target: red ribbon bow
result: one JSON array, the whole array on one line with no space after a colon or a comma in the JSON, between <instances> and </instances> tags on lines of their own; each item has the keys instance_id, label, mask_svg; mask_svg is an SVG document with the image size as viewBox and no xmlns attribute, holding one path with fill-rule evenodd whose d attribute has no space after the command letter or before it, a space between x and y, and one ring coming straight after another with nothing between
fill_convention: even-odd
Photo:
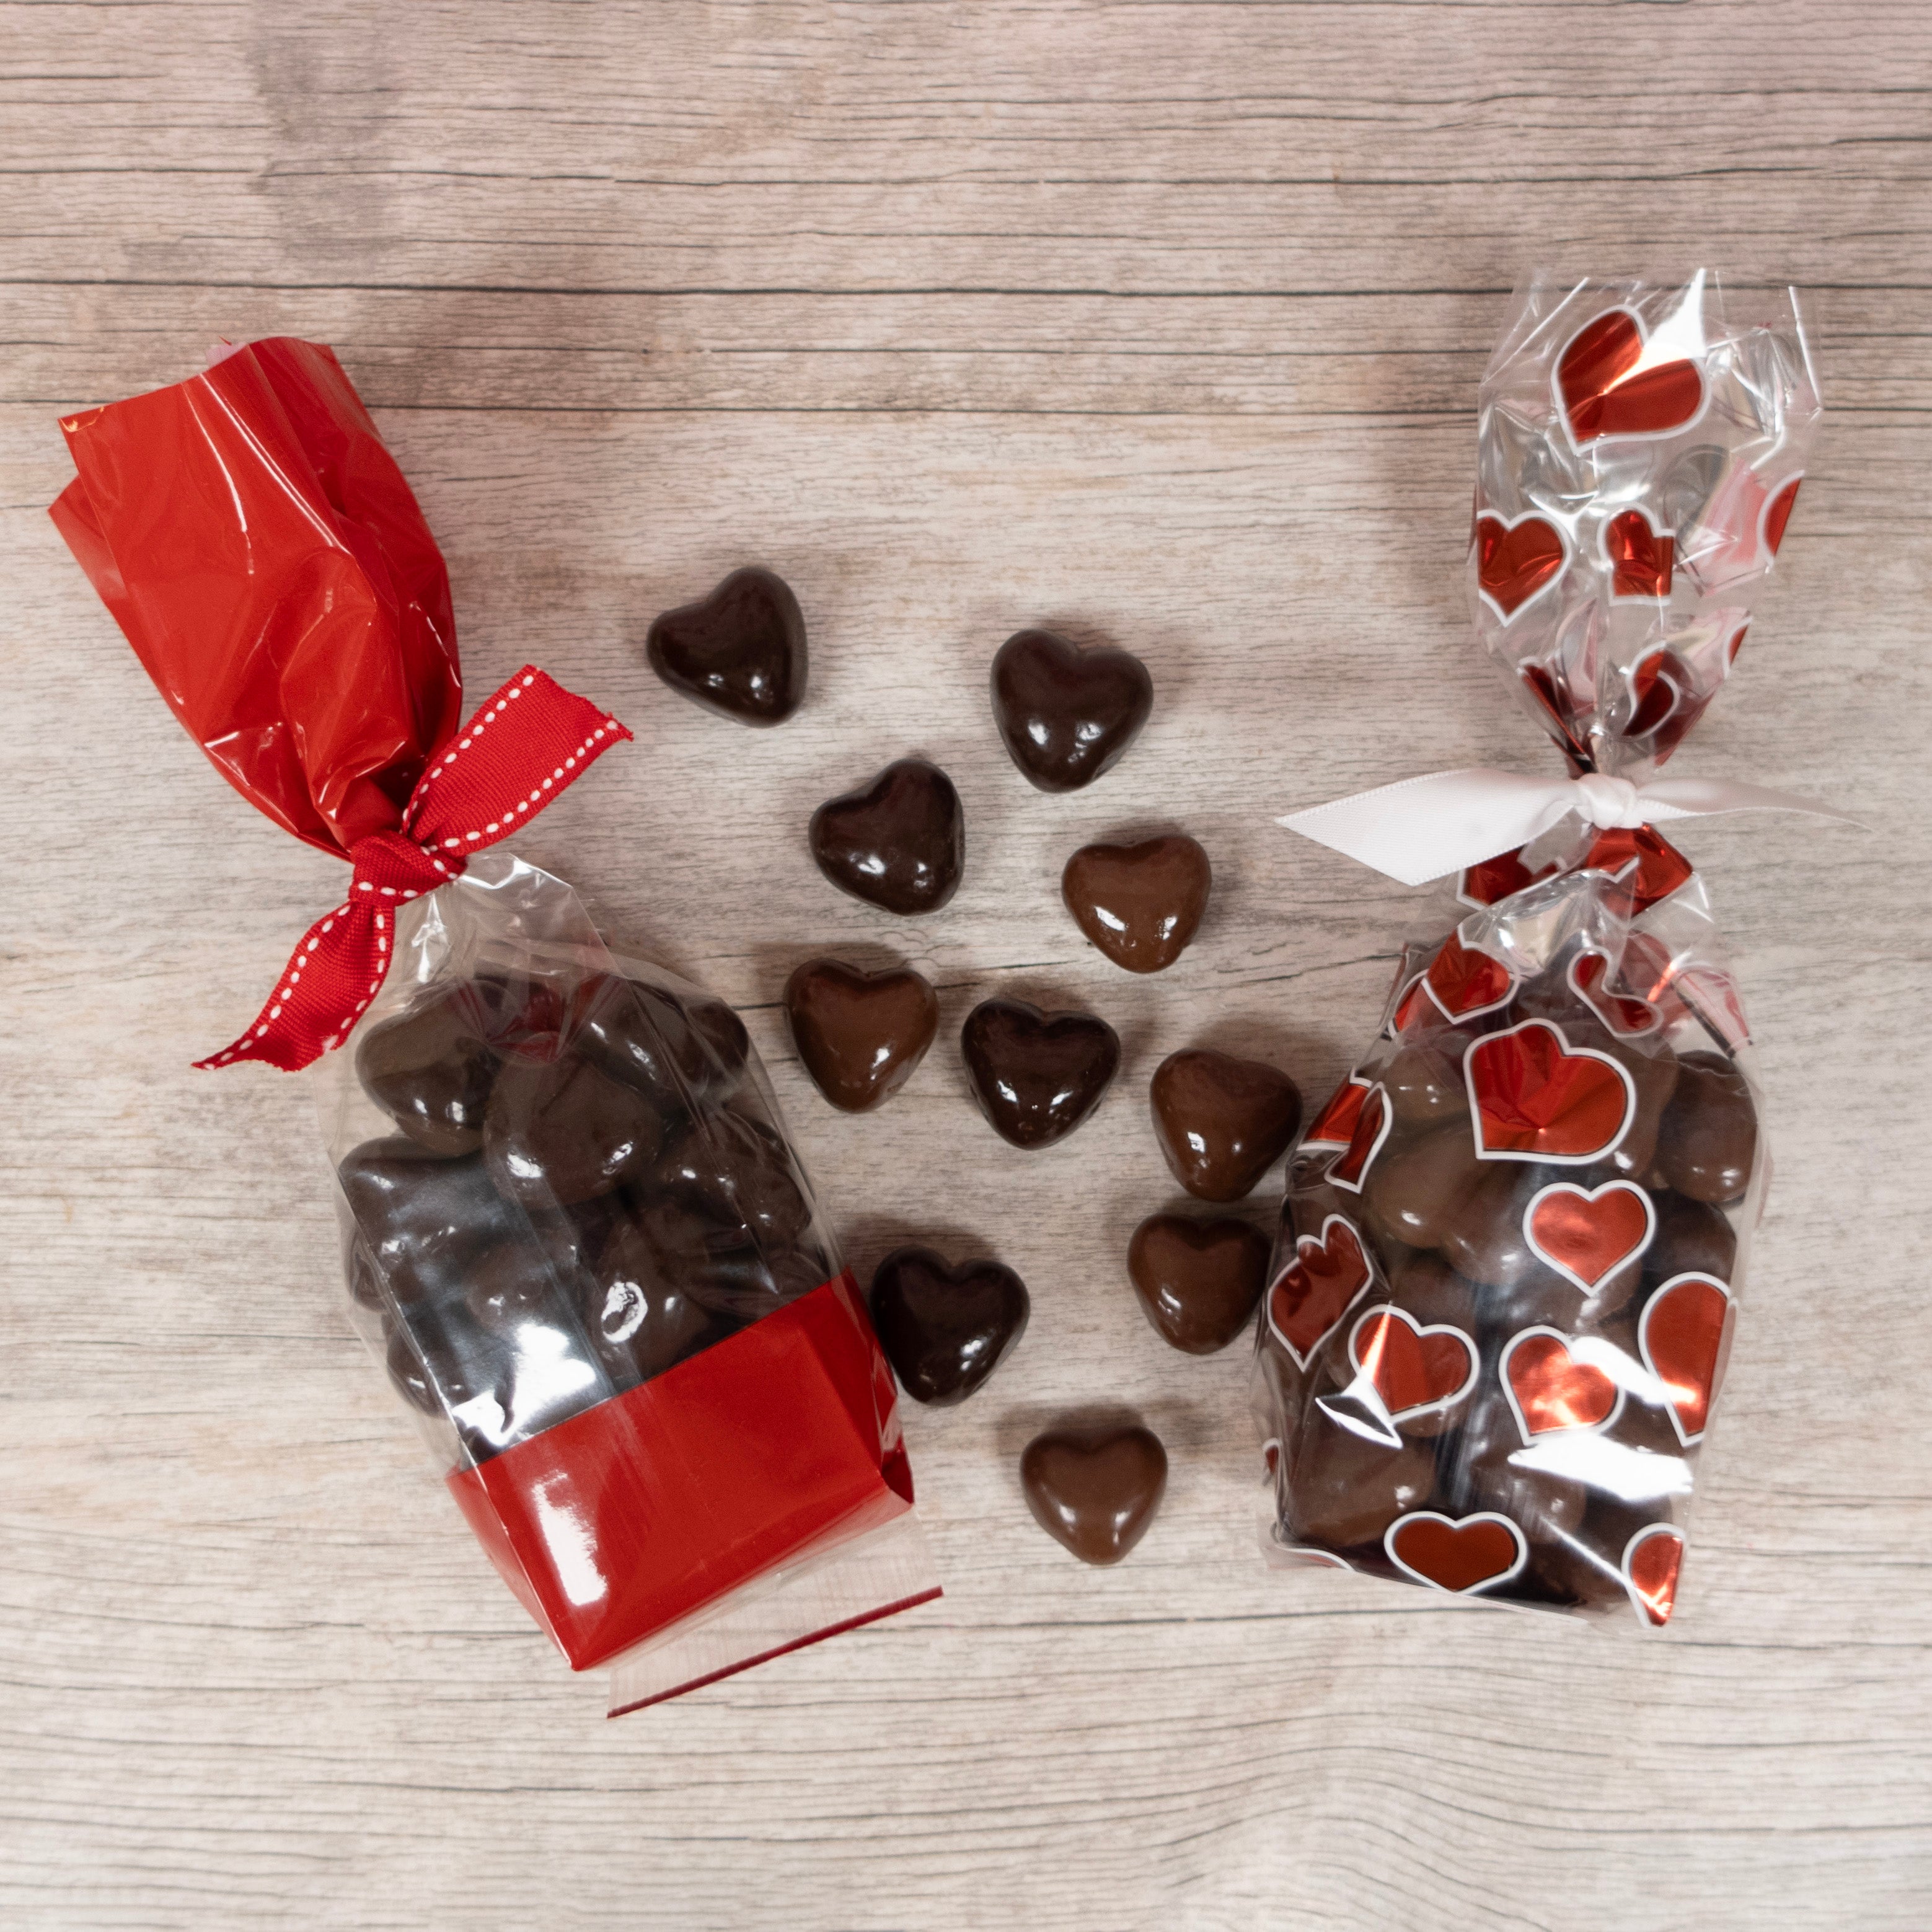
<instances>
[{"instance_id":1,"label":"red ribbon bow","mask_svg":"<svg viewBox=\"0 0 1932 1932\"><path fill-rule=\"evenodd\" d=\"M392 957L396 908L458 877L472 853L499 842L542 809L611 746L633 735L620 722L526 665L479 708L459 736L430 764L408 800L398 830L361 838L347 854L355 870L349 898L308 930L256 1021L238 1041L196 1065L214 1068L250 1059L297 1071L343 1042L382 985Z\"/></svg>"}]
</instances>

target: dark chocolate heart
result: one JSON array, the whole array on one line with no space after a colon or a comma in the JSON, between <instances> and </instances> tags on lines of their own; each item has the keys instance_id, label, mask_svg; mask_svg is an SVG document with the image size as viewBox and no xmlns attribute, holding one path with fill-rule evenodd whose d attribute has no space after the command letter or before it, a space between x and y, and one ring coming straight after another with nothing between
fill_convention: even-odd
<instances>
[{"instance_id":1,"label":"dark chocolate heart","mask_svg":"<svg viewBox=\"0 0 1932 1932\"><path fill-rule=\"evenodd\" d=\"M698 992L684 995L657 986L609 974L586 980L572 1003L572 1040L578 1052L605 1074L642 1090L665 1115L690 1112L730 1092L743 1074L748 1052L748 1038L740 1018L725 1001Z\"/></svg>"},{"instance_id":2,"label":"dark chocolate heart","mask_svg":"<svg viewBox=\"0 0 1932 1932\"><path fill-rule=\"evenodd\" d=\"M615 1187L627 1176L645 1170L659 1153L665 1134L662 1116L648 1096L626 1082L612 1078L587 1060L572 1054L550 1064L508 1062L496 1082L485 1118L483 1156L491 1181L502 1198L536 1212L574 1205Z\"/></svg>"},{"instance_id":3,"label":"dark chocolate heart","mask_svg":"<svg viewBox=\"0 0 1932 1932\"><path fill-rule=\"evenodd\" d=\"M356 1072L368 1096L391 1114L403 1132L433 1152L450 1156L475 1151L482 1144L484 1112L500 1061L497 1055L482 1036L466 989L444 987L374 1028L360 1038L355 1054Z\"/></svg>"},{"instance_id":4,"label":"dark chocolate heart","mask_svg":"<svg viewBox=\"0 0 1932 1932\"><path fill-rule=\"evenodd\" d=\"M345 1156L338 1169L340 1184L358 1232L358 1243L397 1303L440 1300L460 1292L467 1264L490 1246L516 1232L520 1221L494 1189L480 1154L448 1159L432 1155L418 1142L398 1136L363 1143Z\"/></svg>"},{"instance_id":5,"label":"dark chocolate heart","mask_svg":"<svg viewBox=\"0 0 1932 1932\"><path fill-rule=\"evenodd\" d=\"M1244 1197L1293 1140L1300 1117L1301 1099L1294 1082L1271 1065L1197 1048L1171 1054L1156 1070L1150 1089L1154 1127L1168 1166L1184 1188L1200 1198L1220 1203Z\"/></svg>"},{"instance_id":6,"label":"dark chocolate heart","mask_svg":"<svg viewBox=\"0 0 1932 1932\"><path fill-rule=\"evenodd\" d=\"M858 1113L877 1108L907 1082L931 1046L939 1018L937 994L922 975L909 968L863 971L828 957L803 962L790 975L784 990L784 1007L802 1065L826 1100L841 1110Z\"/></svg>"},{"instance_id":7,"label":"dark chocolate heart","mask_svg":"<svg viewBox=\"0 0 1932 1932\"><path fill-rule=\"evenodd\" d=\"M1078 790L1102 775L1122 758L1150 713L1154 686L1147 668L1136 657L1116 646L1082 649L1055 632L1030 628L1011 636L995 655L991 671L992 704L996 724L1014 764L1039 790L1058 793Z\"/></svg>"},{"instance_id":8,"label":"dark chocolate heart","mask_svg":"<svg viewBox=\"0 0 1932 1932\"><path fill-rule=\"evenodd\" d=\"M1120 1064L1120 1040L1110 1025L1090 1014L1071 1011L1048 1014L1028 1003L1005 998L984 1000L968 1015L962 1031L962 1049L971 1090L982 1114L1004 1138L1022 1148L1045 1148L1070 1134L1096 1106Z\"/></svg>"},{"instance_id":9,"label":"dark chocolate heart","mask_svg":"<svg viewBox=\"0 0 1932 1932\"><path fill-rule=\"evenodd\" d=\"M1029 1442L1021 1458L1021 1478L1029 1507L1041 1527L1082 1561L1096 1566L1118 1563L1140 1541L1158 1508L1167 1480L1167 1455L1158 1436L1142 1425L1115 1424L1068 1424L1043 1432Z\"/></svg>"},{"instance_id":10,"label":"dark chocolate heart","mask_svg":"<svg viewBox=\"0 0 1932 1932\"><path fill-rule=\"evenodd\" d=\"M720 715L759 728L780 724L796 710L806 693L808 670L806 635L798 604L789 586L772 572L748 567L731 572L706 598L660 615L649 628L646 654L652 669L670 688Z\"/></svg>"},{"instance_id":11,"label":"dark chocolate heart","mask_svg":"<svg viewBox=\"0 0 1932 1932\"><path fill-rule=\"evenodd\" d=\"M963 1401L980 1387L1019 1341L1027 1324L1030 1303L1023 1282L1012 1270L990 1261L969 1262L953 1269L932 1249L914 1245L897 1249L880 1261L871 1284L869 1303L875 1331L907 1394L923 1404L950 1406Z\"/></svg>"},{"instance_id":12,"label":"dark chocolate heart","mask_svg":"<svg viewBox=\"0 0 1932 1932\"><path fill-rule=\"evenodd\" d=\"M1206 1220L1159 1214L1143 1220L1131 1238L1128 1258L1130 1277L1150 1324L1174 1348L1200 1355L1226 1347L1246 1326L1266 1284L1270 1250L1268 1239L1246 1221L1231 1216Z\"/></svg>"},{"instance_id":13,"label":"dark chocolate heart","mask_svg":"<svg viewBox=\"0 0 1932 1932\"><path fill-rule=\"evenodd\" d=\"M672 1255L652 1238L649 1224L628 1218L619 1224L598 1256L585 1309L586 1326L596 1351L622 1384L650 1379L728 1334L734 1324L697 1300Z\"/></svg>"},{"instance_id":14,"label":"dark chocolate heart","mask_svg":"<svg viewBox=\"0 0 1932 1932\"><path fill-rule=\"evenodd\" d=\"M957 791L944 772L924 759L907 758L886 766L863 788L828 800L813 814L809 828L810 849L822 873L842 890L892 914L910 915L935 911L946 904L958 887L964 862L964 818Z\"/></svg>"},{"instance_id":15,"label":"dark chocolate heart","mask_svg":"<svg viewBox=\"0 0 1932 1932\"><path fill-rule=\"evenodd\" d=\"M770 1256L790 1249L802 1240L812 1219L812 1205L786 1142L748 1094L727 1106L694 1118L676 1132L650 1175L650 1190L677 1199L717 1228L741 1231L740 1237Z\"/></svg>"},{"instance_id":16,"label":"dark chocolate heart","mask_svg":"<svg viewBox=\"0 0 1932 1932\"><path fill-rule=\"evenodd\" d=\"M1063 898L1084 934L1106 956L1129 971L1149 974L1172 965L1192 940L1208 904L1212 874L1207 854L1195 840L1178 834L1127 845L1096 844L1082 848L1069 859L1063 874Z\"/></svg>"}]
</instances>

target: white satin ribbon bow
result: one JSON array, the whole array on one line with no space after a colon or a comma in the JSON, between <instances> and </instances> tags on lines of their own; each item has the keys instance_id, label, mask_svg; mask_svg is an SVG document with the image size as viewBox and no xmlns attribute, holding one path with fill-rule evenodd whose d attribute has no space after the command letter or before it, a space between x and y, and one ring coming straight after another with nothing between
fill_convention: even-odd
<instances>
[{"instance_id":1,"label":"white satin ribbon bow","mask_svg":"<svg viewBox=\"0 0 1932 1932\"><path fill-rule=\"evenodd\" d=\"M1410 886L1420 885L1526 844L1572 812L1598 828L1634 828L1648 823L1745 810L1795 811L1865 828L1851 815L1801 796L1739 782L1687 778L1659 779L1640 786L1627 779L1593 772L1576 778L1544 778L1490 768L1471 768L1414 777L1281 818L1278 823Z\"/></svg>"}]
</instances>

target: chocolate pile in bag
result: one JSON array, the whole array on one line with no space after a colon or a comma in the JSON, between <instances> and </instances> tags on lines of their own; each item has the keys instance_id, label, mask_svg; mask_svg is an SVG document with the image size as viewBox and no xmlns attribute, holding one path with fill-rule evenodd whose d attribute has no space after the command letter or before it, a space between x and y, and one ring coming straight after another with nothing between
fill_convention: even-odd
<instances>
[{"instance_id":1,"label":"chocolate pile in bag","mask_svg":"<svg viewBox=\"0 0 1932 1932\"><path fill-rule=\"evenodd\" d=\"M362 1036L355 1062L364 1092L393 1118L398 1132L355 1148L338 1168L351 1226L346 1268L354 1300L379 1322L392 1380L426 1417L448 1417L464 1451L479 1460L667 1370L832 1276L836 1266L814 1232L810 1194L749 1071L743 1024L724 1002L610 974L564 980L489 971L441 983Z\"/></svg>"}]
</instances>

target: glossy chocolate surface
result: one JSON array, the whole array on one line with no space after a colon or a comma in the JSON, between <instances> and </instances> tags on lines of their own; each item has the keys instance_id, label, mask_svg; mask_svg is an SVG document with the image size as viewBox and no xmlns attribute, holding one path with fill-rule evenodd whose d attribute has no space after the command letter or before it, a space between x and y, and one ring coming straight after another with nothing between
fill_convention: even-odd
<instances>
[{"instance_id":1,"label":"glossy chocolate surface","mask_svg":"<svg viewBox=\"0 0 1932 1932\"><path fill-rule=\"evenodd\" d=\"M923 976L908 968L866 971L823 956L806 961L791 973L782 1001L793 1039L805 1069L826 1100L844 1112L862 1112L879 1107L909 1080L933 1042L940 1015L937 994Z\"/></svg>"},{"instance_id":2,"label":"glossy chocolate surface","mask_svg":"<svg viewBox=\"0 0 1932 1932\"><path fill-rule=\"evenodd\" d=\"M962 1030L962 1051L971 1090L982 1113L1004 1138L1022 1148L1038 1149L1066 1138L1092 1112L1118 1068L1121 1048L1112 1028L1092 1015L1071 1011L1049 1013L1018 999L994 998L982 1002L970 1013Z\"/></svg>"},{"instance_id":3,"label":"glossy chocolate surface","mask_svg":"<svg viewBox=\"0 0 1932 1932\"><path fill-rule=\"evenodd\" d=\"M875 1332L906 1393L923 1404L951 1406L977 1390L1018 1342L1027 1325L1030 1303L1023 1282L1014 1270L990 1261L971 1262L952 1268L932 1249L913 1244L896 1250L882 1259L873 1276L868 1300Z\"/></svg>"},{"instance_id":4,"label":"glossy chocolate surface","mask_svg":"<svg viewBox=\"0 0 1932 1932\"><path fill-rule=\"evenodd\" d=\"M1464 1109L1464 1118L1385 1144L1364 1175L1360 1198L1370 1231L1380 1242L1396 1241L1411 1248L1430 1250L1440 1246L1465 1209L1470 1194L1490 1183L1494 1170L1478 1160Z\"/></svg>"},{"instance_id":5,"label":"glossy chocolate surface","mask_svg":"<svg viewBox=\"0 0 1932 1932\"><path fill-rule=\"evenodd\" d=\"M1092 783L1119 760L1150 715L1153 682L1140 660L1115 646L1083 650L1056 633L1033 628L1016 633L996 652L991 670L991 696L995 722L1012 762L1037 789L1065 793Z\"/></svg>"},{"instance_id":6,"label":"glossy chocolate surface","mask_svg":"<svg viewBox=\"0 0 1932 1932\"><path fill-rule=\"evenodd\" d=\"M1186 1191L1203 1199L1225 1204L1244 1198L1292 1142L1300 1120L1301 1102L1298 1087L1286 1075L1266 1063L1236 1058L1208 1048L1190 1048L1168 1055L1154 1073L1149 1094L1156 1134L1171 1172Z\"/></svg>"},{"instance_id":7,"label":"glossy chocolate surface","mask_svg":"<svg viewBox=\"0 0 1932 1932\"><path fill-rule=\"evenodd\" d=\"M1467 1038L1459 1030L1408 1043L1374 1077L1384 1088L1398 1126L1414 1129L1455 1124L1468 1138L1469 1102L1461 1062L1453 1047L1467 1045Z\"/></svg>"},{"instance_id":8,"label":"glossy chocolate surface","mask_svg":"<svg viewBox=\"0 0 1932 1932\"><path fill-rule=\"evenodd\" d=\"M1398 1444L1374 1440L1336 1423L1318 1408L1312 1408L1293 1449L1287 1534L1290 1539L1338 1550L1378 1542L1395 1518L1408 1510L1430 1507L1436 1483L1436 1460L1432 1444L1402 1438Z\"/></svg>"},{"instance_id":9,"label":"glossy chocolate surface","mask_svg":"<svg viewBox=\"0 0 1932 1932\"><path fill-rule=\"evenodd\" d=\"M388 1112L402 1132L435 1154L452 1155L472 1152L482 1145L484 1107L500 1063L496 1053L481 1035L474 1004L445 989L422 1000L371 1030L358 1041L354 1059L358 1077L370 1098Z\"/></svg>"},{"instance_id":10,"label":"glossy chocolate surface","mask_svg":"<svg viewBox=\"0 0 1932 1932\"><path fill-rule=\"evenodd\" d=\"M806 693L808 665L806 629L796 597L784 580L766 569L746 567L729 574L706 598L659 615L646 634L646 656L653 670L670 688L715 712L754 727L780 724L796 711Z\"/></svg>"},{"instance_id":11,"label":"glossy chocolate surface","mask_svg":"<svg viewBox=\"0 0 1932 1932\"><path fill-rule=\"evenodd\" d=\"M809 1224L812 1211L803 1182L784 1139L774 1126L747 1102L740 1100L690 1121L674 1136L652 1174L654 1189L716 1227L741 1229L762 1248L777 1251L799 1242Z\"/></svg>"},{"instance_id":12,"label":"glossy chocolate surface","mask_svg":"<svg viewBox=\"0 0 1932 1932\"><path fill-rule=\"evenodd\" d=\"M1104 1567L1121 1561L1142 1539L1157 1510L1166 1487L1168 1456L1157 1435L1138 1424L1069 1423L1041 1432L1028 1444L1021 1458L1021 1480L1030 1509L1040 1526L1082 1562Z\"/></svg>"},{"instance_id":13,"label":"glossy chocolate surface","mask_svg":"<svg viewBox=\"0 0 1932 1932\"><path fill-rule=\"evenodd\" d=\"M1062 898L1083 933L1108 958L1127 970L1144 974L1160 971L1174 963L1195 936L1209 899L1212 872L1206 852L1192 838L1174 834L1128 845L1098 844L1082 847L1070 858L1063 872Z\"/></svg>"},{"instance_id":14,"label":"glossy chocolate surface","mask_svg":"<svg viewBox=\"0 0 1932 1932\"><path fill-rule=\"evenodd\" d=\"M535 1210L571 1206L614 1188L627 1176L646 1169L663 1145L663 1117L646 1096L580 1058L570 1055L553 1064L509 1062L496 1079L486 1116L483 1156L492 1183L503 1198Z\"/></svg>"},{"instance_id":15,"label":"glossy chocolate surface","mask_svg":"<svg viewBox=\"0 0 1932 1932\"><path fill-rule=\"evenodd\" d=\"M655 1244L646 1228L633 1219L619 1224L598 1258L584 1312L586 1326L600 1355L621 1377L648 1381L728 1332L731 1323L694 1298L688 1274L677 1265L678 1257Z\"/></svg>"},{"instance_id":16,"label":"glossy chocolate surface","mask_svg":"<svg viewBox=\"0 0 1932 1932\"><path fill-rule=\"evenodd\" d=\"M662 988L613 975L598 975L586 982L572 1004L571 1041L576 1051L605 1075L638 1088L665 1117L691 1110L730 1091L744 1073L749 1046L743 1022L728 1003L700 993L682 997Z\"/></svg>"},{"instance_id":17,"label":"glossy chocolate surface","mask_svg":"<svg viewBox=\"0 0 1932 1932\"><path fill-rule=\"evenodd\" d=\"M1658 1222L1651 1246L1642 1258L1643 1274L1654 1283L1686 1272L1706 1274L1729 1284L1736 1266L1737 1235L1728 1218L1718 1207L1666 1190L1653 1196Z\"/></svg>"},{"instance_id":18,"label":"glossy chocolate surface","mask_svg":"<svg viewBox=\"0 0 1932 1932\"><path fill-rule=\"evenodd\" d=\"M363 1143L344 1159L338 1170L340 1182L358 1232L359 1243L399 1304L438 1298L460 1288L467 1265L485 1250L518 1232L519 1219L495 1191L480 1154L450 1158L436 1156L411 1139L398 1136Z\"/></svg>"},{"instance_id":19,"label":"glossy chocolate surface","mask_svg":"<svg viewBox=\"0 0 1932 1932\"><path fill-rule=\"evenodd\" d=\"M937 911L952 898L961 880L965 856L964 814L956 790L946 773L926 760L906 758L885 766L865 788L827 800L813 814L808 836L813 856L826 878L847 893L896 915L910 916Z\"/></svg>"},{"instance_id":20,"label":"glossy chocolate surface","mask_svg":"<svg viewBox=\"0 0 1932 1932\"><path fill-rule=\"evenodd\" d=\"M1245 1330L1267 1282L1270 1244L1250 1223L1235 1217L1204 1218L1162 1214L1144 1219L1131 1238L1128 1253L1129 1277L1149 1323L1168 1345L1184 1352L1203 1355L1222 1349Z\"/></svg>"},{"instance_id":21,"label":"glossy chocolate surface","mask_svg":"<svg viewBox=\"0 0 1932 1932\"><path fill-rule=\"evenodd\" d=\"M1705 1203L1724 1206L1743 1198L1758 1151L1756 1111L1748 1084L1734 1064L1718 1054L1702 1052L1684 1055L1676 1091L1664 1114L1656 1141L1656 1170L1664 1182L1682 1196Z\"/></svg>"}]
</instances>

